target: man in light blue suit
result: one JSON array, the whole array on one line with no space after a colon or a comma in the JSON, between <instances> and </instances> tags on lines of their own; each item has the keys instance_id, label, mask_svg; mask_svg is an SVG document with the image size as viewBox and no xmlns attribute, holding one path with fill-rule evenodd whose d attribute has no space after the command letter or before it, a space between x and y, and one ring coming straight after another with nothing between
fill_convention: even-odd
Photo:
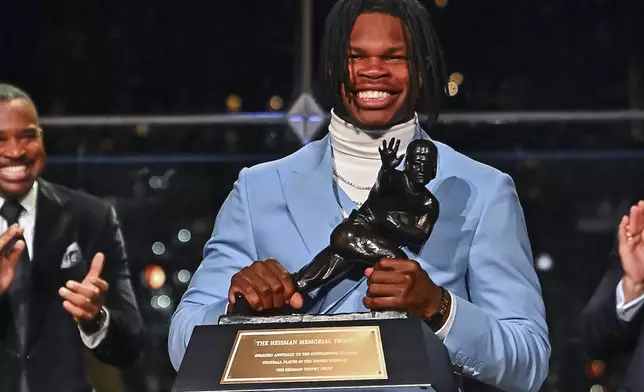
<instances>
[{"instance_id":1,"label":"man in light blue suit","mask_svg":"<svg viewBox=\"0 0 644 392\"><path fill-rule=\"evenodd\" d=\"M437 175L427 186L440 202L440 214L429 240L420 249L405 249L411 260L383 259L359 277L352 276L327 289L318 290L305 298L295 293L289 275L310 262L328 244L331 231L355 208L365 201L380 167L379 145L392 138L400 140L402 150L414 139L430 137L421 129L415 109L429 111L431 125L435 122L444 85L441 51L427 11L415 0L340 0L329 14L322 49L322 76L334 108L327 136L282 159L243 169L217 217L212 237L205 246L204 258L171 321L168 351L174 367L178 370L195 325L216 324L220 315L225 314L237 291L243 293L255 310L289 306L310 313L343 313L393 309L424 318L446 346L456 368L479 386L472 390L538 391L547 375L550 350L544 308L521 207L511 178L498 170L475 161L434 140L438 150Z\"/></svg>"}]
</instances>

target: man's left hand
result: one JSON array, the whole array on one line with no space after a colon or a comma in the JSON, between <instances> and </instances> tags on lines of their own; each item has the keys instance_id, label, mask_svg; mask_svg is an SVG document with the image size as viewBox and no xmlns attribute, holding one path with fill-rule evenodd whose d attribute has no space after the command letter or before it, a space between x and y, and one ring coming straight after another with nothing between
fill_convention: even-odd
<instances>
[{"instance_id":1,"label":"man's left hand","mask_svg":"<svg viewBox=\"0 0 644 392\"><path fill-rule=\"evenodd\" d=\"M430 278L426 272L417 261L409 260L382 258L374 267L365 269L368 285L367 296L362 300L366 308L373 310L385 310L404 311L421 318L427 319L439 309L442 291Z\"/></svg>"},{"instance_id":2,"label":"man's left hand","mask_svg":"<svg viewBox=\"0 0 644 392\"><path fill-rule=\"evenodd\" d=\"M98 252L93 259L89 271L81 283L69 280L64 287L59 288L59 295L64 299L63 306L74 318L75 322L78 324L83 321L90 321L97 315L104 304L105 300L105 295L109 287L107 282L100 278L104 262L104 255Z\"/></svg>"}]
</instances>

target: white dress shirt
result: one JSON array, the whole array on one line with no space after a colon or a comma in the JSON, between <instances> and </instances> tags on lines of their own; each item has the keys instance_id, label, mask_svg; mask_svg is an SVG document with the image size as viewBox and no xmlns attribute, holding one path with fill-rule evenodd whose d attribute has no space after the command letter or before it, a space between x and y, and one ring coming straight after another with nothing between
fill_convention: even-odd
<instances>
[{"instance_id":1,"label":"white dress shirt","mask_svg":"<svg viewBox=\"0 0 644 392\"><path fill-rule=\"evenodd\" d=\"M616 293L617 311L618 316L622 321L627 322L631 321L637 313L641 308L644 303L644 294L637 298L625 304L625 300L623 292L623 278L618 284L616 289Z\"/></svg>"},{"instance_id":2,"label":"white dress shirt","mask_svg":"<svg viewBox=\"0 0 644 392\"><path fill-rule=\"evenodd\" d=\"M36 181L31 189L20 203L24 210L18 218L18 224L24 230L23 235L26 241L26 245L30 260L33 260L33 249L37 211L38 184ZM105 322L99 331L90 335L86 334L79 328L81 338L85 345L90 349L96 348L106 336L110 318L108 309L104 308L107 316ZM4 218L0 216L0 232L4 232L8 228L7 222ZM0 195L0 209L4 204L5 198Z\"/></svg>"},{"instance_id":3,"label":"white dress shirt","mask_svg":"<svg viewBox=\"0 0 644 392\"><path fill-rule=\"evenodd\" d=\"M381 158L378 149L382 147L384 140L389 144L392 137L401 141L398 151L398 156L404 154L409 143L414 139L418 122L418 115L411 120L386 130L372 131L360 129L343 120L332 111L332 116L329 126L330 141L332 150L336 183L353 201L359 205L367 199L371 187L375 182L381 166ZM451 301L450 314L444 325L435 333L439 339L444 340L452 326L456 311L457 301L450 291ZM357 187L346 183L350 182ZM345 217L349 214L344 211Z\"/></svg>"}]
</instances>

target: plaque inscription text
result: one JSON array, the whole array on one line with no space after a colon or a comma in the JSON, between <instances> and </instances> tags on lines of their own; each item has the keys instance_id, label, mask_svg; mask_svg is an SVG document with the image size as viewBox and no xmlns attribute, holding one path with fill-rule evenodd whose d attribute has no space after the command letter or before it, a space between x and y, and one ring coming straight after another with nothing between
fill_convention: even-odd
<instances>
[{"instance_id":1,"label":"plaque inscription text","mask_svg":"<svg viewBox=\"0 0 644 392\"><path fill-rule=\"evenodd\" d=\"M220 384L333 381L350 380L366 380L387 379L387 374L379 327L375 326L355 326L351 327L328 327L272 330L242 330L238 332Z\"/></svg>"}]
</instances>

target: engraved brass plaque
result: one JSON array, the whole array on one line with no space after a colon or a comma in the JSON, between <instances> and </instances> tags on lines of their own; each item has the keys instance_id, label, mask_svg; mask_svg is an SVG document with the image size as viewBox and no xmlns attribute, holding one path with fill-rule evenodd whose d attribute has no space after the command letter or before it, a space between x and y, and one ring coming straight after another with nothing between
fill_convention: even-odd
<instances>
[{"instance_id":1,"label":"engraved brass plaque","mask_svg":"<svg viewBox=\"0 0 644 392\"><path fill-rule=\"evenodd\" d=\"M388 379L379 326L353 326L351 327L327 327L269 330L242 330L238 332L221 380L221 384L340 381L345 380L365 380Z\"/></svg>"}]
</instances>

